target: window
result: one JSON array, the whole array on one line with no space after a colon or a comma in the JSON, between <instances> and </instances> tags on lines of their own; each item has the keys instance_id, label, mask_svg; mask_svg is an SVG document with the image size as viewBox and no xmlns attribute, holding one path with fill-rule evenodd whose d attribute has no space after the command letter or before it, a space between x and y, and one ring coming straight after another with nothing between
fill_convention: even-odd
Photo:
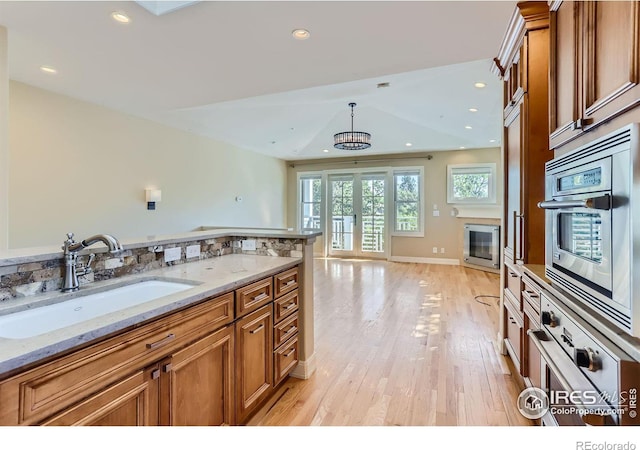
<instances>
[{"instance_id":1,"label":"window","mask_svg":"<svg viewBox=\"0 0 640 450\"><path fill-rule=\"evenodd\" d=\"M300 228L304 230L321 230L321 192L322 180L320 175L313 175L309 176L300 176Z\"/></svg>"},{"instance_id":2,"label":"window","mask_svg":"<svg viewBox=\"0 0 640 450\"><path fill-rule=\"evenodd\" d=\"M394 235L419 236L423 236L422 215L423 208L422 197L422 169L409 169L407 170L394 170L393 174L394 182Z\"/></svg>"},{"instance_id":3,"label":"window","mask_svg":"<svg viewBox=\"0 0 640 450\"><path fill-rule=\"evenodd\" d=\"M496 180L496 163L480 164L448 165L447 188L447 203L466 203L487 204L496 202L496 190L495 186Z\"/></svg>"}]
</instances>

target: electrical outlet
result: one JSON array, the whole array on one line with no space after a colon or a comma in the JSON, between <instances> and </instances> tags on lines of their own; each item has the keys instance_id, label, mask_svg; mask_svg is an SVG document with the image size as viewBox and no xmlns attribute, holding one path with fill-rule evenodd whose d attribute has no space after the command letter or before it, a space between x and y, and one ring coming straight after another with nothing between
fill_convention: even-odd
<instances>
[{"instance_id":1,"label":"electrical outlet","mask_svg":"<svg viewBox=\"0 0 640 450\"><path fill-rule=\"evenodd\" d=\"M445 248L440 248L440 253L443 254L445 253Z\"/></svg>"},{"instance_id":2,"label":"electrical outlet","mask_svg":"<svg viewBox=\"0 0 640 450\"><path fill-rule=\"evenodd\" d=\"M433 212L433 216L435 217L439 217L439 210L434 210Z\"/></svg>"},{"instance_id":3,"label":"electrical outlet","mask_svg":"<svg viewBox=\"0 0 640 450\"><path fill-rule=\"evenodd\" d=\"M186 258L192 258L199 257L200 255L200 247L201 246L197 245L186 246Z\"/></svg>"},{"instance_id":4,"label":"electrical outlet","mask_svg":"<svg viewBox=\"0 0 640 450\"><path fill-rule=\"evenodd\" d=\"M256 240L242 240L241 243L242 249L245 250L250 250L248 251L256 250Z\"/></svg>"},{"instance_id":5,"label":"electrical outlet","mask_svg":"<svg viewBox=\"0 0 640 450\"><path fill-rule=\"evenodd\" d=\"M175 247L173 248L168 248L164 250L164 261L166 262L170 262L175 261L181 259L181 247Z\"/></svg>"},{"instance_id":6,"label":"electrical outlet","mask_svg":"<svg viewBox=\"0 0 640 450\"><path fill-rule=\"evenodd\" d=\"M433 247L433 248L432 250L434 254L437 254L438 253L438 249L437 247Z\"/></svg>"}]
</instances>

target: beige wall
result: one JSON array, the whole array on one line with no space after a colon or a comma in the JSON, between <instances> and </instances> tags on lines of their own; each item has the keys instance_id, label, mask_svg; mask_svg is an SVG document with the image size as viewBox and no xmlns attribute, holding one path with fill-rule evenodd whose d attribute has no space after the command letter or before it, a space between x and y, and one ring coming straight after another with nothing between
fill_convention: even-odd
<instances>
[{"instance_id":1,"label":"beige wall","mask_svg":"<svg viewBox=\"0 0 640 450\"><path fill-rule=\"evenodd\" d=\"M9 80L8 75L8 53L7 28L0 26L0 250L8 248L8 191L9 187L8 182L9 175L8 162L8 135L7 131L8 115Z\"/></svg>"},{"instance_id":2,"label":"beige wall","mask_svg":"<svg viewBox=\"0 0 640 450\"><path fill-rule=\"evenodd\" d=\"M500 148L488 148L484 149L435 152L416 154L398 155L404 159L388 159L384 157L375 157L384 161L366 162L364 156L355 166L352 158L343 163L338 160L293 162L294 166L288 168L288 185L292 187L288 192L287 224L291 227L296 227L297 199L296 185L298 172L329 170L354 168L361 169L372 167L391 167L422 166L424 170L425 226L425 237L392 237L390 258L439 258L460 260L462 253L460 237L463 222L474 222L473 218L461 218L450 215L454 205L447 204L446 182L447 182L447 164L486 163L496 163L498 184L495 198L502 199L502 189L501 152ZM320 253L325 242L319 238L314 249ZM440 216L434 217L432 213L434 204L438 206ZM432 252L433 247L438 247L438 255ZM427 154L434 157L430 160L426 159ZM445 253L440 253L441 248L445 249ZM498 207L493 208L499 212Z\"/></svg>"},{"instance_id":3,"label":"beige wall","mask_svg":"<svg viewBox=\"0 0 640 450\"><path fill-rule=\"evenodd\" d=\"M9 92L9 156L11 170L9 180L9 248L61 244L66 232L73 231L79 239L97 233L110 233L122 239L193 230L199 226L284 227L286 211L286 167L284 161L244 150L219 142L12 81ZM162 200L155 211L147 211L144 196L145 187L156 187L162 190ZM236 196L243 196L243 202L235 202Z\"/></svg>"}]
</instances>

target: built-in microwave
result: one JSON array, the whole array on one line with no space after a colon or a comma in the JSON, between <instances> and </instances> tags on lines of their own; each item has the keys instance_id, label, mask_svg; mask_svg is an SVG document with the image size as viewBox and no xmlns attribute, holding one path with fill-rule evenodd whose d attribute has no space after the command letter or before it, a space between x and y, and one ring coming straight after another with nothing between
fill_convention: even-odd
<instances>
[{"instance_id":1,"label":"built-in microwave","mask_svg":"<svg viewBox=\"0 0 640 450\"><path fill-rule=\"evenodd\" d=\"M640 255L640 232L635 231L640 225L640 205L633 207L633 198L640 199L640 194L634 194L640 187L640 180L634 181L640 174L636 167L640 162L638 152L638 124L632 124L546 163L545 172L545 200L537 205L546 210L545 271L548 278L557 286L570 294L571 298L590 309L631 335L640 338L640 261L635 261Z\"/></svg>"}]
</instances>

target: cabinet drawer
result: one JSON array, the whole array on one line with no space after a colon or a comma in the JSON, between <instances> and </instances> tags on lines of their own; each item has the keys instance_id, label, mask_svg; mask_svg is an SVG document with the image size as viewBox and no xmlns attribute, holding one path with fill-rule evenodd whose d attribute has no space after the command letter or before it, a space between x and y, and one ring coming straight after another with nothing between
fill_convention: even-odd
<instances>
[{"instance_id":1,"label":"cabinet drawer","mask_svg":"<svg viewBox=\"0 0 640 450\"><path fill-rule=\"evenodd\" d=\"M522 293L523 301L523 308L528 304L533 311L536 316L540 314L540 291L538 287L534 285L531 281L528 281L526 277L522 277L523 285L523 289Z\"/></svg>"},{"instance_id":2,"label":"cabinet drawer","mask_svg":"<svg viewBox=\"0 0 640 450\"><path fill-rule=\"evenodd\" d=\"M521 292L523 289L522 285L521 276L516 270L509 265L505 265L506 269L506 287L517 301L519 305L521 302Z\"/></svg>"},{"instance_id":3,"label":"cabinet drawer","mask_svg":"<svg viewBox=\"0 0 640 450\"><path fill-rule=\"evenodd\" d=\"M511 291L506 288L505 288L503 292L504 296L504 302L505 304L509 303L511 307L512 311L514 311L521 319L522 317L521 306L521 302L517 300L513 294L512 295Z\"/></svg>"},{"instance_id":4,"label":"cabinet drawer","mask_svg":"<svg viewBox=\"0 0 640 450\"><path fill-rule=\"evenodd\" d=\"M236 317L240 317L250 312L254 311L273 300L273 291L271 278L267 278L236 290Z\"/></svg>"},{"instance_id":5,"label":"cabinet drawer","mask_svg":"<svg viewBox=\"0 0 640 450\"><path fill-rule=\"evenodd\" d=\"M507 349L518 371L521 371L522 340L522 336L523 322L517 311L514 311L513 306L511 306L510 302L505 302L504 305L505 309L504 313L505 327L505 341Z\"/></svg>"},{"instance_id":6,"label":"cabinet drawer","mask_svg":"<svg viewBox=\"0 0 640 450\"><path fill-rule=\"evenodd\" d=\"M281 322L274 326L274 349L276 349L283 343L288 339L295 335L299 331L298 322L298 316L297 312L295 312Z\"/></svg>"},{"instance_id":7,"label":"cabinet drawer","mask_svg":"<svg viewBox=\"0 0 640 450\"><path fill-rule=\"evenodd\" d=\"M281 273L274 276L275 294L275 298L279 297L298 288L299 284L299 276L298 267L296 267Z\"/></svg>"},{"instance_id":8,"label":"cabinet drawer","mask_svg":"<svg viewBox=\"0 0 640 450\"><path fill-rule=\"evenodd\" d=\"M274 352L274 386L281 382L296 366L298 362L298 338L296 335Z\"/></svg>"},{"instance_id":9,"label":"cabinet drawer","mask_svg":"<svg viewBox=\"0 0 640 450\"><path fill-rule=\"evenodd\" d=\"M274 301L274 323L277 323L294 312L298 310L299 304L299 298L298 291L296 290Z\"/></svg>"},{"instance_id":10,"label":"cabinet drawer","mask_svg":"<svg viewBox=\"0 0 640 450\"><path fill-rule=\"evenodd\" d=\"M0 385L0 425L32 424L42 420L118 380L124 372L141 368L215 329L233 321L233 294L229 293L176 313L115 337L93 345L9 379Z\"/></svg>"}]
</instances>

